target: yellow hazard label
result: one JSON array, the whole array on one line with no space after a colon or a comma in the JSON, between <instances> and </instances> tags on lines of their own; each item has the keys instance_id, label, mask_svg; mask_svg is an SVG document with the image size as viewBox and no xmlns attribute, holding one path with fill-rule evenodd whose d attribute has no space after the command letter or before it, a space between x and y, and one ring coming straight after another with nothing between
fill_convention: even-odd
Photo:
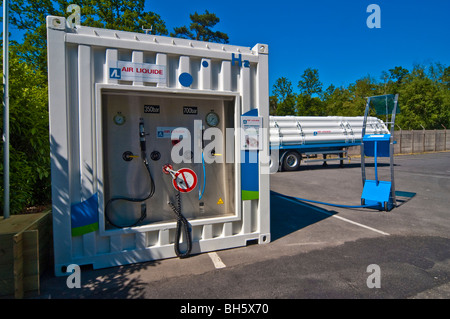
<instances>
[{"instance_id":1,"label":"yellow hazard label","mask_svg":"<svg viewBox=\"0 0 450 319\"><path fill-rule=\"evenodd\" d=\"M218 203L217 201L217 205L219 205L224 204L223 200L221 199L223 198L219 198Z\"/></svg>"}]
</instances>

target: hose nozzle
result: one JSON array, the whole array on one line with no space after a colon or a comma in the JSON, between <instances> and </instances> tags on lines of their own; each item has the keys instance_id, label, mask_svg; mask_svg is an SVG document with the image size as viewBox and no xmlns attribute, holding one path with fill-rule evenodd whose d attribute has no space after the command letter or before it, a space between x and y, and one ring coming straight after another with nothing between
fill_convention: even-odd
<instances>
[{"instance_id":1,"label":"hose nozzle","mask_svg":"<svg viewBox=\"0 0 450 319\"><path fill-rule=\"evenodd\" d=\"M145 130L144 123L142 120L139 124L139 129L140 143L141 151L145 152L146 150L146 145Z\"/></svg>"}]
</instances>

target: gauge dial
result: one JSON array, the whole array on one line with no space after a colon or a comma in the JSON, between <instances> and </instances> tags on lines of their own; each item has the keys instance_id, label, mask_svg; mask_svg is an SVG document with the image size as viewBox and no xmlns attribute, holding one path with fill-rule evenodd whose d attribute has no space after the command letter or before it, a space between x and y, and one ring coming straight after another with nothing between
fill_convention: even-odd
<instances>
[{"instance_id":1,"label":"gauge dial","mask_svg":"<svg viewBox=\"0 0 450 319\"><path fill-rule=\"evenodd\" d=\"M121 113L119 113L114 116L114 123L117 125L122 125L124 124L126 119L125 118Z\"/></svg>"},{"instance_id":2,"label":"gauge dial","mask_svg":"<svg viewBox=\"0 0 450 319\"><path fill-rule=\"evenodd\" d=\"M206 115L206 123L211 127L215 127L219 124L220 120L218 114L212 111Z\"/></svg>"}]
</instances>

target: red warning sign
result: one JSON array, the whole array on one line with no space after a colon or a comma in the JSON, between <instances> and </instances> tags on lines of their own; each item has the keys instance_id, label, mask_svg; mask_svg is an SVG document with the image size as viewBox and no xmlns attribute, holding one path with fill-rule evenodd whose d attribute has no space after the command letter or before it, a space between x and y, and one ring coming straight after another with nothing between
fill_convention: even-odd
<instances>
[{"instance_id":1,"label":"red warning sign","mask_svg":"<svg viewBox=\"0 0 450 319\"><path fill-rule=\"evenodd\" d=\"M197 186L198 180L196 173L192 170L187 168L182 168L176 172L175 177L173 180L173 185L175 189L183 193L188 193L190 192Z\"/></svg>"}]
</instances>

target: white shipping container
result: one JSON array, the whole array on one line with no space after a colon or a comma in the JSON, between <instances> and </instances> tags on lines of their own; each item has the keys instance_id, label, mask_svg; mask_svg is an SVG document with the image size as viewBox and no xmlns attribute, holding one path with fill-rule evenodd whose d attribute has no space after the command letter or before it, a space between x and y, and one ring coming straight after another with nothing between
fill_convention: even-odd
<instances>
[{"instance_id":1,"label":"white shipping container","mask_svg":"<svg viewBox=\"0 0 450 319\"><path fill-rule=\"evenodd\" d=\"M268 100L268 45L258 43L253 48L79 26L69 29L64 18L49 16L47 20L48 46L49 97L55 274L64 275L68 264L92 264L94 269L166 258L175 257L177 221L168 202L176 202L176 192L180 193L182 210L191 225L192 254L243 246L249 242L270 243L269 185L268 162L240 163L256 151L260 158L269 158L269 140L262 138L259 150L242 150L240 130L242 116L253 116L261 121L264 129L269 127ZM223 141L233 146L217 156L212 150L205 157L222 156L226 161L207 164L193 160L192 164L178 164L171 161L171 136L178 128L188 129L194 139L192 152L182 153L186 159L198 159L198 151L206 150L208 144L202 132L209 128L232 129L231 134L223 134ZM142 197L149 192L154 195L137 203L122 200L117 197ZM144 153L148 156L148 177L143 160ZM169 162L174 165L172 171L163 170ZM183 233L180 244L185 245L188 237ZM182 188L181 171L186 185Z\"/></svg>"}]
</instances>

